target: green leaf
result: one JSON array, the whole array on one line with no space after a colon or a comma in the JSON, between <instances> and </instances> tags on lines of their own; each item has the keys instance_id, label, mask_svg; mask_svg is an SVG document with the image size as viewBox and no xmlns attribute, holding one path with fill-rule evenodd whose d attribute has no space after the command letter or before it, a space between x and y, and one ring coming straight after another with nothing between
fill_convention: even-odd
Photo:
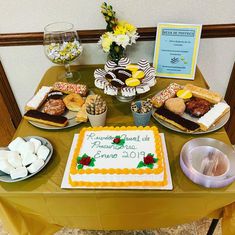
<instances>
[{"instance_id":1,"label":"green leaf","mask_svg":"<svg viewBox=\"0 0 235 235\"><path fill-rule=\"evenodd\" d=\"M119 143L118 144L122 146L125 144L125 139L121 139Z\"/></svg>"},{"instance_id":2,"label":"green leaf","mask_svg":"<svg viewBox=\"0 0 235 235\"><path fill-rule=\"evenodd\" d=\"M83 168L83 165L82 164L78 164L77 168L78 170Z\"/></svg>"},{"instance_id":3,"label":"green leaf","mask_svg":"<svg viewBox=\"0 0 235 235\"><path fill-rule=\"evenodd\" d=\"M154 163L157 163L158 162L158 158L152 158L154 159Z\"/></svg>"},{"instance_id":4,"label":"green leaf","mask_svg":"<svg viewBox=\"0 0 235 235\"><path fill-rule=\"evenodd\" d=\"M79 163L82 158L83 157L77 157L77 162Z\"/></svg>"},{"instance_id":5,"label":"green leaf","mask_svg":"<svg viewBox=\"0 0 235 235\"><path fill-rule=\"evenodd\" d=\"M115 138L120 138L119 134L118 136L115 136Z\"/></svg>"},{"instance_id":6,"label":"green leaf","mask_svg":"<svg viewBox=\"0 0 235 235\"><path fill-rule=\"evenodd\" d=\"M88 156L85 152L82 157L83 158L88 157Z\"/></svg>"},{"instance_id":7,"label":"green leaf","mask_svg":"<svg viewBox=\"0 0 235 235\"><path fill-rule=\"evenodd\" d=\"M94 164L96 160L95 158L92 158L90 164L89 165L90 167L94 167L96 165Z\"/></svg>"},{"instance_id":8,"label":"green leaf","mask_svg":"<svg viewBox=\"0 0 235 235\"><path fill-rule=\"evenodd\" d=\"M145 165L146 166L151 169L153 169L153 163Z\"/></svg>"},{"instance_id":9,"label":"green leaf","mask_svg":"<svg viewBox=\"0 0 235 235\"><path fill-rule=\"evenodd\" d=\"M150 153L149 153L146 155L154 156L154 154Z\"/></svg>"},{"instance_id":10,"label":"green leaf","mask_svg":"<svg viewBox=\"0 0 235 235\"><path fill-rule=\"evenodd\" d=\"M138 168L140 168L146 165L145 164L143 161L140 161L137 167Z\"/></svg>"}]
</instances>

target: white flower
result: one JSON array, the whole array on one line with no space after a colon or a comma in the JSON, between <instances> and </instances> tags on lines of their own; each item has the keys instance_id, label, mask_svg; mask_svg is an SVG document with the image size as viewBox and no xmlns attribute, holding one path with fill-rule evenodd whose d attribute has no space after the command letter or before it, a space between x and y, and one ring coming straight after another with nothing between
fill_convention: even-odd
<instances>
[{"instance_id":1,"label":"white flower","mask_svg":"<svg viewBox=\"0 0 235 235\"><path fill-rule=\"evenodd\" d=\"M117 45L122 46L124 48L126 48L127 45L129 45L129 39L130 41L129 36L121 34L122 35L116 35L115 39L113 40L115 41Z\"/></svg>"}]
</instances>

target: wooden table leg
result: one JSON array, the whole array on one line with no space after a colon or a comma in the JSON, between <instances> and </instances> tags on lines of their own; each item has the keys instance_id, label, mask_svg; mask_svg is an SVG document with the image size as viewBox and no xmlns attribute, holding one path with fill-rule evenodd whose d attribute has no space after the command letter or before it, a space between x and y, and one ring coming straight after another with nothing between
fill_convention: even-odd
<instances>
[{"instance_id":1,"label":"wooden table leg","mask_svg":"<svg viewBox=\"0 0 235 235\"><path fill-rule=\"evenodd\" d=\"M219 221L219 219L213 219L207 233L207 235L213 235L215 229Z\"/></svg>"}]
</instances>

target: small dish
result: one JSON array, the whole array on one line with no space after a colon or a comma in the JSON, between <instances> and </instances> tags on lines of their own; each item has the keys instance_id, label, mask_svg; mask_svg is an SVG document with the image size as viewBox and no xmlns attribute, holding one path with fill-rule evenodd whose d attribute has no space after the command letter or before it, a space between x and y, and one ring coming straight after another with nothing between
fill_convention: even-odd
<instances>
[{"instance_id":1,"label":"small dish","mask_svg":"<svg viewBox=\"0 0 235 235\"><path fill-rule=\"evenodd\" d=\"M53 153L53 148L51 143L46 139L42 137L36 136L27 136L22 138L27 141L33 138L37 139L41 141L42 145L44 145L50 150L49 155L45 161L43 166L37 171L33 173L27 173L29 174L25 177L20 178L16 179L11 179L10 175L7 174L1 171L0 172L0 182L3 182L12 183L25 180L33 176L42 170L48 163ZM1 150L10 150L6 147L2 147Z\"/></svg>"},{"instance_id":2,"label":"small dish","mask_svg":"<svg viewBox=\"0 0 235 235\"><path fill-rule=\"evenodd\" d=\"M215 139L209 138L197 138L191 140L186 143L183 147L180 154L180 165L185 175L191 180L195 183L209 188L218 188L227 186L235 180L235 152L232 147L222 142ZM210 175L206 175L203 171L203 164L203 159L209 158L213 161L215 156L219 156L220 160L219 165L220 163L220 168L216 169L219 171L214 175L216 176ZM208 166L212 165L209 162L207 165ZM214 157L210 155L213 153Z\"/></svg>"}]
</instances>

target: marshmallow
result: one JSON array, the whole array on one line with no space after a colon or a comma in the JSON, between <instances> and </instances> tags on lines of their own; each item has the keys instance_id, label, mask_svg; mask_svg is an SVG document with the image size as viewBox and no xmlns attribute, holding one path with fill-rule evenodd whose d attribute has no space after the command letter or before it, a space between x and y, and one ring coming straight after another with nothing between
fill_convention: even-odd
<instances>
[{"instance_id":1,"label":"marshmallow","mask_svg":"<svg viewBox=\"0 0 235 235\"><path fill-rule=\"evenodd\" d=\"M23 166L26 166L31 164L37 160L38 158L35 154L29 153L25 155L22 162Z\"/></svg>"},{"instance_id":2,"label":"marshmallow","mask_svg":"<svg viewBox=\"0 0 235 235\"><path fill-rule=\"evenodd\" d=\"M27 168L30 173L34 173L38 171L44 164L44 161L42 159L38 159L34 162L28 167Z\"/></svg>"},{"instance_id":3,"label":"marshmallow","mask_svg":"<svg viewBox=\"0 0 235 235\"><path fill-rule=\"evenodd\" d=\"M0 161L5 160L7 160L8 154L7 156L8 152L11 152L7 150L0 150Z\"/></svg>"},{"instance_id":4,"label":"marshmallow","mask_svg":"<svg viewBox=\"0 0 235 235\"><path fill-rule=\"evenodd\" d=\"M35 138L32 138L28 141L31 142L34 144L35 152L36 154L38 150L38 149L41 145L42 144L41 141Z\"/></svg>"},{"instance_id":5,"label":"marshmallow","mask_svg":"<svg viewBox=\"0 0 235 235\"><path fill-rule=\"evenodd\" d=\"M28 172L26 167L19 167L10 171L10 175L13 180L16 179L20 178L25 177L28 175Z\"/></svg>"},{"instance_id":6,"label":"marshmallow","mask_svg":"<svg viewBox=\"0 0 235 235\"><path fill-rule=\"evenodd\" d=\"M19 153L19 148L24 142L25 144L25 140L23 138L19 137L18 137L11 142L10 143L8 146L8 148L12 151L18 151Z\"/></svg>"},{"instance_id":7,"label":"marshmallow","mask_svg":"<svg viewBox=\"0 0 235 235\"><path fill-rule=\"evenodd\" d=\"M10 164L14 167L17 168L22 166L22 159L18 153L19 152L10 152L6 154L8 155L8 158L7 159Z\"/></svg>"},{"instance_id":8,"label":"marshmallow","mask_svg":"<svg viewBox=\"0 0 235 235\"><path fill-rule=\"evenodd\" d=\"M22 158L29 153L34 153L35 150L34 143L30 142L26 142L22 144L19 146L19 151L22 157Z\"/></svg>"},{"instance_id":9,"label":"marshmallow","mask_svg":"<svg viewBox=\"0 0 235 235\"><path fill-rule=\"evenodd\" d=\"M0 161L0 170L5 173L8 174L10 174L10 171L14 169L15 169L7 160L4 160Z\"/></svg>"},{"instance_id":10,"label":"marshmallow","mask_svg":"<svg viewBox=\"0 0 235 235\"><path fill-rule=\"evenodd\" d=\"M37 154L38 158L44 160L45 161L48 156L50 152L50 151L46 146L42 145L41 145L38 150Z\"/></svg>"}]
</instances>

